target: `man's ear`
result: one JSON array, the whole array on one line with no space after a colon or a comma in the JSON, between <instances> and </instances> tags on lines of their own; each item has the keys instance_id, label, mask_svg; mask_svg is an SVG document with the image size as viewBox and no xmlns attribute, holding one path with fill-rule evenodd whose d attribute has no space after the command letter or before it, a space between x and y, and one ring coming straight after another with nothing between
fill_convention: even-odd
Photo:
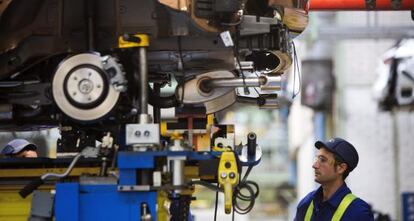
<instances>
[{"instance_id":1,"label":"man's ear","mask_svg":"<svg viewBox=\"0 0 414 221\"><path fill-rule=\"evenodd\" d=\"M347 170L348 166L346 163L342 163L338 165L337 164L337 169L338 173L342 174Z\"/></svg>"}]
</instances>

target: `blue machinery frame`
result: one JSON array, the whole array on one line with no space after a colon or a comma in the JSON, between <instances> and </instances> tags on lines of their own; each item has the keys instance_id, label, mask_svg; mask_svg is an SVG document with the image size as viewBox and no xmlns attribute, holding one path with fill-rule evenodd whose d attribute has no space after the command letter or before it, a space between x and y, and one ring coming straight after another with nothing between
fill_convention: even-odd
<instances>
[{"instance_id":1,"label":"blue machinery frame","mask_svg":"<svg viewBox=\"0 0 414 221\"><path fill-rule=\"evenodd\" d=\"M189 160L207 160L219 157L221 152L204 152L182 151L149 151L147 152L119 152L118 157L119 181L117 185L99 184L61 183L56 184L55 211L55 216L57 221L81 221L98 220L103 221L108 220L136 221L141 219L141 204L146 203L151 214L153 221L157 221L157 191L136 191L126 192L118 191L118 185L124 185L137 185L137 170L142 169L151 169L155 167L155 157L165 157L180 156L185 157Z\"/></svg>"}]
</instances>

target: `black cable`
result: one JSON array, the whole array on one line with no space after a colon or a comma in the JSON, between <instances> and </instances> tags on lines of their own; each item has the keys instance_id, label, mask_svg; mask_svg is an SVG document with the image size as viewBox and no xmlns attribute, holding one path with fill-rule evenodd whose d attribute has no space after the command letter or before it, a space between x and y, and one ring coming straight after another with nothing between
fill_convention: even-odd
<instances>
[{"instance_id":1,"label":"black cable","mask_svg":"<svg viewBox=\"0 0 414 221\"><path fill-rule=\"evenodd\" d=\"M239 57L238 48L233 45L232 47L234 56L236 59L237 63L239 67L240 74L239 75L241 74L243 81L244 89L244 93L246 94L250 94L248 87L246 86L245 79L246 78L242 69L241 63ZM238 41L239 26L236 26L236 41Z\"/></svg>"},{"instance_id":2,"label":"black cable","mask_svg":"<svg viewBox=\"0 0 414 221\"><path fill-rule=\"evenodd\" d=\"M232 221L236 220L235 219L235 212L234 205L233 203L232 217Z\"/></svg>"},{"instance_id":3,"label":"black cable","mask_svg":"<svg viewBox=\"0 0 414 221\"><path fill-rule=\"evenodd\" d=\"M215 205L214 220L215 221L217 220L217 216L218 202L218 195L219 191L216 191ZM217 188L219 188L219 183L217 183Z\"/></svg>"},{"instance_id":4,"label":"black cable","mask_svg":"<svg viewBox=\"0 0 414 221\"><path fill-rule=\"evenodd\" d=\"M234 211L240 214L246 214L250 212L253 208L255 203L255 201L259 194L259 187L257 183L253 181L248 181L247 179L253 167L254 166L249 166L245 174L242 179L240 179L239 183L235 188L233 195L233 201ZM240 201L247 202L249 202L247 206L243 208L240 205ZM243 194L243 190L248 192L248 194Z\"/></svg>"}]
</instances>

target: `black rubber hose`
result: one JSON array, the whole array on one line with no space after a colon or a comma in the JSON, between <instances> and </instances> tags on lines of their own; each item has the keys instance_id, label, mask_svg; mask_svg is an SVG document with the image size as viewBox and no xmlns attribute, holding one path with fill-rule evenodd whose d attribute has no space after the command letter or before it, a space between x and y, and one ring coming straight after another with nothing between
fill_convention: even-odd
<instances>
[{"instance_id":1,"label":"black rubber hose","mask_svg":"<svg viewBox=\"0 0 414 221\"><path fill-rule=\"evenodd\" d=\"M167 108L176 107L178 106L178 102L176 97L175 94L171 95L172 96L163 97L156 95L150 86L148 84L148 92L149 98L148 100L151 105L158 108Z\"/></svg>"},{"instance_id":2,"label":"black rubber hose","mask_svg":"<svg viewBox=\"0 0 414 221\"><path fill-rule=\"evenodd\" d=\"M251 132L250 132L247 137L247 141L248 155L249 158L254 158L256 154L256 147L257 143L256 142L256 138L257 138L255 133Z\"/></svg>"},{"instance_id":3,"label":"black rubber hose","mask_svg":"<svg viewBox=\"0 0 414 221\"><path fill-rule=\"evenodd\" d=\"M35 180L32 181L28 184L22 189L19 191L19 195L23 198L25 198L29 195L41 185L45 183L44 182L40 177Z\"/></svg>"}]
</instances>

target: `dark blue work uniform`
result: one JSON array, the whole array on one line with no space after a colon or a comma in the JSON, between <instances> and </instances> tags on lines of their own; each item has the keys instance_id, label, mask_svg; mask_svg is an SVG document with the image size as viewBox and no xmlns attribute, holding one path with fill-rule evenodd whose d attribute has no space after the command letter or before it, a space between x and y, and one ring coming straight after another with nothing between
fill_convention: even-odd
<instances>
[{"instance_id":1,"label":"dark blue work uniform","mask_svg":"<svg viewBox=\"0 0 414 221\"><path fill-rule=\"evenodd\" d=\"M312 200L313 200L314 204L314 208L312 217L310 221L331 221L332 217L342 200L347 194L351 192L345 183L333 194L333 196L328 200L322 203L323 196L322 187L318 188L317 190L310 193L298 204L296 216L294 221L303 221L305 218L306 212ZM372 212L369 205L361 199L357 198L349 205L342 217L341 221L374 221Z\"/></svg>"}]
</instances>

